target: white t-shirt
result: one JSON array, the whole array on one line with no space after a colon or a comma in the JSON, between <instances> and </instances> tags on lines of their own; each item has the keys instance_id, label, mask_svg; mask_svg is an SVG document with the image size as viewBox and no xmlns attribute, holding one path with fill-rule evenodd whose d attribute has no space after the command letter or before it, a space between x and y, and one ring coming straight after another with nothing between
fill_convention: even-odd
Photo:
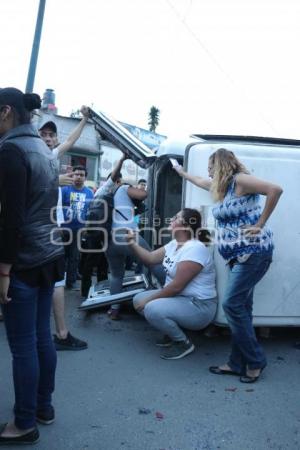
<instances>
[{"instance_id":1,"label":"white t-shirt","mask_svg":"<svg viewBox=\"0 0 300 450\"><path fill-rule=\"evenodd\" d=\"M61 187L59 187L58 190L58 199L56 213L57 223L60 227L65 220L64 219L62 203L62 196ZM58 166L59 168L60 162L58 158L58 147L57 147L52 150L52 154L56 157Z\"/></svg>"},{"instance_id":2,"label":"white t-shirt","mask_svg":"<svg viewBox=\"0 0 300 450\"><path fill-rule=\"evenodd\" d=\"M121 185L116 192L114 196L114 205L112 225L112 229L122 228L126 228L137 229L137 224L134 219L134 205L129 196L127 192L130 185Z\"/></svg>"},{"instance_id":3,"label":"white t-shirt","mask_svg":"<svg viewBox=\"0 0 300 450\"><path fill-rule=\"evenodd\" d=\"M59 165L59 161L58 156L59 151L58 147L54 147L56 148L52 149L52 154L57 158L58 162Z\"/></svg>"},{"instance_id":4,"label":"white t-shirt","mask_svg":"<svg viewBox=\"0 0 300 450\"><path fill-rule=\"evenodd\" d=\"M183 246L176 250L178 244L175 238L165 246L165 255L163 263L166 273L166 279L165 286L169 284L175 277L177 268L177 264L183 261L192 261L201 264L203 268L186 286L179 295L191 296L203 299L207 299L216 297L215 276L215 269L211 254L207 247L203 243L198 240L193 239L186 242Z\"/></svg>"}]
</instances>

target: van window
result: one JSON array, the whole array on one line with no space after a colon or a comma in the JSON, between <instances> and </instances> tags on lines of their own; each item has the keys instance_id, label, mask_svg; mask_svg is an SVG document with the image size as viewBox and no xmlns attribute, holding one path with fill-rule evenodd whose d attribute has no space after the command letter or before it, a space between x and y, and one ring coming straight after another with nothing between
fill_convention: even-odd
<instances>
[{"instance_id":1,"label":"van window","mask_svg":"<svg viewBox=\"0 0 300 450\"><path fill-rule=\"evenodd\" d=\"M166 161L158 177L156 188L156 197L157 201L156 206L156 231L158 234L159 229L168 227L170 219L181 209L182 197L182 178L173 170L169 161ZM155 248L165 244L169 241L170 237L164 236L162 242L158 242Z\"/></svg>"}]
</instances>

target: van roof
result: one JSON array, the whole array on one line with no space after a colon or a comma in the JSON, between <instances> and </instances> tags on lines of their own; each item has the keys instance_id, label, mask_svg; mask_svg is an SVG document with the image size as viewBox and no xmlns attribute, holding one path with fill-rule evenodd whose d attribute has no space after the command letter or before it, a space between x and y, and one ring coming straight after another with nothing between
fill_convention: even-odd
<instances>
[{"instance_id":1,"label":"van roof","mask_svg":"<svg viewBox=\"0 0 300 450\"><path fill-rule=\"evenodd\" d=\"M232 141L237 142L241 141L244 142L257 143L274 144L281 145L300 146L300 140L283 138L264 137L254 136L248 136L226 135L221 135L199 134L194 134L190 136L207 141Z\"/></svg>"}]
</instances>

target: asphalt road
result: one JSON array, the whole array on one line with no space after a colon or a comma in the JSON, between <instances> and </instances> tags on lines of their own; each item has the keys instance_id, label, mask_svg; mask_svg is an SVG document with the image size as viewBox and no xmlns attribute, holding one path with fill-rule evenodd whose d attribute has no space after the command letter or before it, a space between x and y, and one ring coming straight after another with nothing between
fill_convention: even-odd
<instances>
[{"instance_id":1,"label":"asphalt road","mask_svg":"<svg viewBox=\"0 0 300 450\"><path fill-rule=\"evenodd\" d=\"M218 450L300 450L300 376L300 351L293 348L295 330L277 330L274 337L263 342L268 358L268 366L259 382L252 385L244 385L235 377L211 375L207 367L225 362L229 347L229 337L207 338L199 333L192 333L191 337L197 347L197 351L180 361L166 361L159 358L160 351L153 344L157 334L145 321L130 310L126 310L121 321L112 323L103 311L87 314L76 310L80 302L79 292L67 294L68 305L67 316L71 332L76 336L86 339L89 344L88 350L77 352L59 352L54 404L56 411L56 422L50 426L40 426L41 440L34 448L44 450L86 450ZM11 415L13 400L11 368L11 359L5 337L4 326L0 322L0 423L5 422Z\"/></svg>"}]
</instances>

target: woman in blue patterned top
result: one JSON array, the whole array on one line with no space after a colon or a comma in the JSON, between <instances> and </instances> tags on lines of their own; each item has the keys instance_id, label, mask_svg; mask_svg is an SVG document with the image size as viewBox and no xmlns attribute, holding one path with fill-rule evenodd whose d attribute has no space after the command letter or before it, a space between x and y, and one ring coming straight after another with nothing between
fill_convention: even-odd
<instances>
[{"instance_id":1,"label":"woman in blue patterned top","mask_svg":"<svg viewBox=\"0 0 300 450\"><path fill-rule=\"evenodd\" d=\"M218 248L220 253L229 264L230 270L228 282L223 301L223 306L232 334L232 347L228 363L218 366L209 367L213 374L223 375L227 374L240 376L240 382L251 383L257 381L263 369L266 365L266 358L262 348L257 341L252 322L252 312L254 287L262 278L267 271L272 260L273 244L272 233L265 225L273 211L283 190L278 186L252 176L232 152L225 149L219 149L210 156L208 166L209 179L191 175L183 171L181 166L174 167L177 173L199 187L211 191L213 198L217 202L213 210L213 214L217 222L218 232ZM260 204L260 194L266 196L265 206L262 210Z\"/></svg>"}]
</instances>

